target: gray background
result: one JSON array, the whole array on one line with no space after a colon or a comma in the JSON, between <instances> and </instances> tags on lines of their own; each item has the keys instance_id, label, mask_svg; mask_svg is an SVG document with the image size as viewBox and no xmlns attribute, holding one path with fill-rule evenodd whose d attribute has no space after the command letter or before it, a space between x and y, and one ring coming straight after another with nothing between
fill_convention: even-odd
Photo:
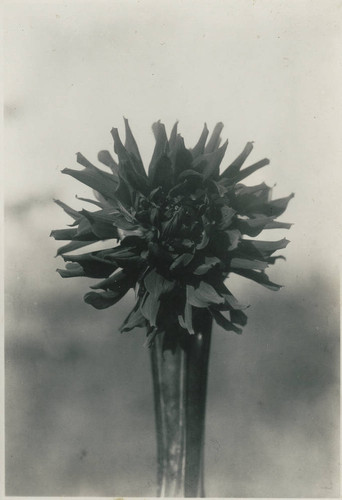
<instances>
[{"instance_id":1,"label":"gray background","mask_svg":"<svg viewBox=\"0 0 342 500\"><path fill-rule=\"evenodd\" d=\"M211 129L218 120L226 123L222 136L230 141L225 163L237 156L248 140L256 141L250 162L269 156L272 164L253 176L250 183L265 182L274 187L274 198L296 193L283 220L296 223L289 232L275 231L266 235L270 240L287 236L292 242L286 250L287 262L279 262L269 275L286 287L276 294L242 279L230 279L230 286L242 302L250 303L249 322L242 336L234 336L215 327L210 364L206 444L206 492L208 496L241 497L332 497L339 495L339 379L338 262L340 254L338 224L340 204L341 108L338 79L341 74L341 3L336 1L171 1L149 1L9 3L4 10L5 60L6 300L6 493L19 496L153 496L155 492L155 445L153 406L148 351L143 348L144 331L120 336L116 330L133 302L130 294L117 307L97 312L81 300L90 283L85 279L62 280L54 271L62 263L53 259L58 244L48 238L51 229L64 227L69 218L51 201L54 196L81 209L74 195L89 195L87 188L59 173L62 167L74 167L77 150L94 162L98 150L113 147L109 131L113 125L123 130L122 115L128 117L147 164L154 146L150 125L159 118L170 128L176 119L189 147L195 143L205 120Z\"/></svg>"}]
</instances>

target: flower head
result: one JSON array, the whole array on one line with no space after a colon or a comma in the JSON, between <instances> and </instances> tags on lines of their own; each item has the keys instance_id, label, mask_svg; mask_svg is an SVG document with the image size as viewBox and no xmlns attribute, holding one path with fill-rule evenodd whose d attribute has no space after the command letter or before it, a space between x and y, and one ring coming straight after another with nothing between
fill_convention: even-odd
<instances>
[{"instance_id":1,"label":"flower head","mask_svg":"<svg viewBox=\"0 0 342 500\"><path fill-rule=\"evenodd\" d=\"M120 329L123 333L139 326L146 326L150 344L158 333L164 332L164 348L172 348L187 335L194 333L193 319L199 309L206 308L218 324L227 330L240 333L247 320L246 314L224 282L231 272L254 281L272 290L278 290L280 286L270 281L264 270L282 256L273 256L274 251L286 247L288 240L262 241L253 239L263 230L275 228L289 229L290 225L276 220L285 210L293 195L272 201L270 188L265 183L246 187L241 181L270 162L267 158L242 169L243 164L253 149L253 143L249 141L239 156L220 174L220 167L229 141L220 146L223 124L218 122L208 141L208 130L205 126L196 145L191 149L187 149L175 123L168 139L163 123L157 122L152 127L156 142L147 174L128 122L125 118L126 140L122 144L117 128L111 130L117 160L107 151L100 151L97 159L108 168L108 172L97 168L81 154L77 153L77 161L85 168L81 170L63 169L64 172L94 189L96 200L82 199L96 206L96 211L77 211L55 200L74 220L71 228L51 231L55 240L71 240L57 251L67 263L66 268L58 271L62 277L84 276L101 279L83 299L99 310L116 304L131 288L136 288L136 303ZM79 254L71 253L96 241L117 239L117 243L108 249Z\"/></svg>"}]
</instances>

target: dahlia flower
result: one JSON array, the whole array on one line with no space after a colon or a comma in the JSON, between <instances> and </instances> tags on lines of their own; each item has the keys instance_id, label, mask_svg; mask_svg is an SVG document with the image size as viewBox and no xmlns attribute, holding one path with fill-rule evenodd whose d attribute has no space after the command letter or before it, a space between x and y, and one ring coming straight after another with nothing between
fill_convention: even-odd
<instances>
[{"instance_id":1,"label":"dahlia flower","mask_svg":"<svg viewBox=\"0 0 342 500\"><path fill-rule=\"evenodd\" d=\"M273 254L287 245L287 240L272 241L255 239L262 231L277 228L288 229L290 224L278 221L294 194L272 201L270 188L264 183L252 186L243 185L243 180L270 162L267 158L242 168L253 148L253 143L249 141L238 157L220 172L220 167L229 141L220 146L223 123L217 123L210 137L206 124L194 148L187 148L175 124L168 138L163 123L157 122L152 127L156 142L147 172L144 167L137 144L125 118L125 145L121 140L117 129L112 129L116 159L107 151L100 151L97 159L109 169L99 169L78 152L76 161L84 167L81 171L67 168L62 171L94 189L95 199L80 199L95 206L95 210L74 210L61 201L55 200L74 221L69 228L51 231L55 240L71 240L57 250L66 263L66 268L57 270L63 278L84 276L101 280L84 297L85 302L100 310L114 305L132 288L136 291L134 306L120 328L121 333L145 326L151 356L157 438L158 481L158 496L204 497L203 476L206 390L212 321L229 331L240 334L247 321L245 307L235 298L227 285L229 276L234 273L273 290L281 288L269 279L266 269L282 256ZM98 241L106 241L107 248L82 254L73 252Z\"/></svg>"},{"instance_id":2,"label":"dahlia flower","mask_svg":"<svg viewBox=\"0 0 342 500\"><path fill-rule=\"evenodd\" d=\"M253 148L253 142L248 142L239 156L220 173L220 167L229 141L220 146L223 123L217 123L208 141L209 132L205 124L197 144L190 148L186 147L182 136L177 132L177 122L168 137L163 124L159 121L152 126L156 142L151 161L146 171L128 122L125 118L125 145L121 141L117 128L111 129L117 160L107 151L99 151L98 160L109 169L105 171L90 163L81 153L77 153L77 162L85 168L78 170L66 168L62 171L94 189L96 199L82 199L96 207L95 211L73 209L60 201L55 200L74 221L70 228L51 231L55 240L71 240L57 251L66 263L66 268L57 270L63 278L83 276L100 279L84 297L85 302L100 310L114 305L133 287L136 291L136 301L132 310L122 324L120 331L125 332L144 325L147 329L147 342L150 346L157 335L163 332L163 348L172 350L188 336L194 333L194 317L199 309L207 309L215 322L228 331L240 333L247 320L243 305L235 298L227 286L226 280L232 272L273 290L278 290L280 285L273 283L266 274L266 268L283 256L273 256L274 252L287 246L288 240L266 241L255 239L262 231L277 228L289 229L290 224L277 221L294 194L272 201L270 188L264 183L248 187L242 183L244 179L269 163L266 158L242 169ZM111 248L79 254L73 252L100 240L114 240Z\"/></svg>"}]
</instances>

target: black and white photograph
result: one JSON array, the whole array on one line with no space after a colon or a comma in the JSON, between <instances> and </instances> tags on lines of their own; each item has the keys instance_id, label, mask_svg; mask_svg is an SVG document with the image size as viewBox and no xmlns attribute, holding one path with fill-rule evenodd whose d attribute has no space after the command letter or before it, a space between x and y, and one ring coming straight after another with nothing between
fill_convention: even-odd
<instances>
[{"instance_id":1,"label":"black and white photograph","mask_svg":"<svg viewBox=\"0 0 342 500\"><path fill-rule=\"evenodd\" d=\"M340 299L342 148L342 4L340 0L21 0L2 3L3 87L4 312L3 498L236 498L340 498Z\"/></svg>"}]
</instances>

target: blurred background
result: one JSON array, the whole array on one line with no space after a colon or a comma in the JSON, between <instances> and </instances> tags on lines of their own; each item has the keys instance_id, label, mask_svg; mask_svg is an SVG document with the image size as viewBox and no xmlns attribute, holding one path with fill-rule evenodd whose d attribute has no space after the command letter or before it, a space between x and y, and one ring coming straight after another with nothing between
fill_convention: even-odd
<instances>
[{"instance_id":1,"label":"blurred background","mask_svg":"<svg viewBox=\"0 0 342 500\"><path fill-rule=\"evenodd\" d=\"M153 149L152 123L161 118L169 131L176 119L188 148L195 144L205 121L211 130L218 120L226 124L222 136L230 141L224 164L235 158L248 140L256 141L250 163L269 156L272 164L251 177L249 185L264 181L274 188L274 198L296 194L282 220L295 223L290 231L270 231L267 239L289 238L292 242L285 251L287 262L279 261L269 274L273 280L286 286L276 294L242 278L230 280L230 288L241 301L250 304L248 324L241 337L214 328L209 377L205 469L206 495L212 497L339 497L339 297L341 146L341 93L337 83L341 73L341 3L334 0L269 1L209 0L28 2L6 4L4 11L5 67L5 176L6 326L5 331L6 407L6 495L21 496L154 496L156 492L156 450L149 352L143 347L144 332L140 330L120 336L116 330L133 304L130 294L118 306L101 312L93 309L81 299L91 283L85 278L62 280L54 270L63 265L60 258L54 259L58 244L49 237L51 229L64 228L71 220L52 202L55 197L81 210L83 204L74 195L89 196L91 191L59 170L76 166L75 152L80 151L93 162L100 149L112 149L110 130L115 125L123 132L123 115L128 118L147 165Z\"/></svg>"}]
</instances>

